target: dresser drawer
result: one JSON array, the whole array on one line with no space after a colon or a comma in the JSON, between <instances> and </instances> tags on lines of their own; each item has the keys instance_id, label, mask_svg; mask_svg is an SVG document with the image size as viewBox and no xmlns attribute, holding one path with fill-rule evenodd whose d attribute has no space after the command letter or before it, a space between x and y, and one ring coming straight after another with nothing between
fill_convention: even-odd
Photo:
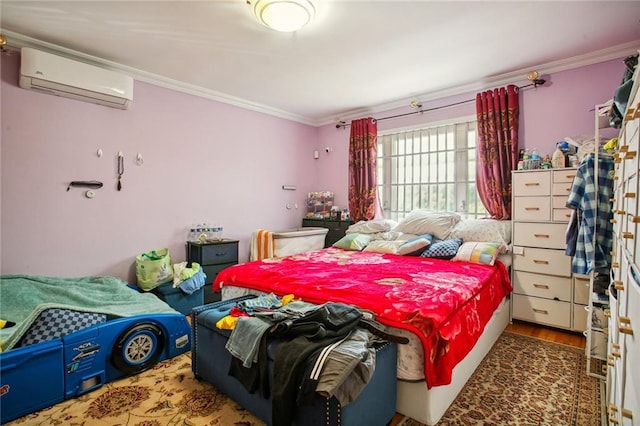
<instances>
[{"instance_id":1,"label":"dresser drawer","mask_svg":"<svg viewBox=\"0 0 640 426\"><path fill-rule=\"evenodd\" d=\"M520 220L545 221L549 221L551 217L551 200L549 196L543 197L535 197L514 197L513 202L513 220Z\"/></svg>"},{"instance_id":2,"label":"dresser drawer","mask_svg":"<svg viewBox=\"0 0 640 426\"><path fill-rule=\"evenodd\" d=\"M575 168L566 168L568 169L556 170L553 171L553 183L572 183L576 175L577 171Z\"/></svg>"},{"instance_id":3,"label":"dresser drawer","mask_svg":"<svg viewBox=\"0 0 640 426\"><path fill-rule=\"evenodd\" d=\"M552 188L552 195L555 196L563 196L567 199L571 190L572 184L571 182L563 182L559 183L553 183Z\"/></svg>"},{"instance_id":4,"label":"dresser drawer","mask_svg":"<svg viewBox=\"0 0 640 426\"><path fill-rule=\"evenodd\" d=\"M572 329L581 332L587 331L587 323L588 313L586 309L585 310L586 306L575 304L573 307L573 318Z\"/></svg>"},{"instance_id":5,"label":"dresser drawer","mask_svg":"<svg viewBox=\"0 0 640 426\"><path fill-rule=\"evenodd\" d=\"M572 210L568 208L565 208L561 209L552 209L552 221L557 222L562 222L566 225L570 220L572 214Z\"/></svg>"},{"instance_id":6,"label":"dresser drawer","mask_svg":"<svg viewBox=\"0 0 640 426\"><path fill-rule=\"evenodd\" d=\"M559 249L566 250L566 239L565 235L567 224L545 223L538 223L516 222L513 229L513 244L517 246L522 246Z\"/></svg>"},{"instance_id":7,"label":"dresser drawer","mask_svg":"<svg viewBox=\"0 0 640 426\"><path fill-rule=\"evenodd\" d=\"M513 299L513 317L519 319L531 322L540 323L570 329L570 324L572 312L571 303L515 294L514 294Z\"/></svg>"},{"instance_id":8,"label":"dresser drawer","mask_svg":"<svg viewBox=\"0 0 640 426\"><path fill-rule=\"evenodd\" d=\"M516 173L512 173L512 192L516 197L523 196L535 196L550 195L551 187L551 175L548 171Z\"/></svg>"},{"instance_id":9,"label":"dresser drawer","mask_svg":"<svg viewBox=\"0 0 640 426\"><path fill-rule=\"evenodd\" d=\"M589 303L590 293L590 280L589 276L585 275L581 275L573 274L574 288L574 302L580 304L586 305Z\"/></svg>"},{"instance_id":10,"label":"dresser drawer","mask_svg":"<svg viewBox=\"0 0 640 426\"><path fill-rule=\"evenodd\" d=\"M571 257L566 255L563 250L541 249L537 248L521 247L514 246L513 265L514 270L569 277L571 276Z\"/></svg>"},{"instance_id":11,"label":"dresser drawer","mask_svg":"<svg viewBox=\"0 0 640 426\"><path fill-rule=\"evenodd\" d=\"M215 243L206 243L202 244L194 243L189 243L188 248L188 260L192 262L196 262L203 266L207 265L229 263L238 263L238 241L234 241Z\"/></svg>"},{"instance_id":12,"label":"dresser drawer","mask_svg":"<svg viewBox=\"0 0 640 426\"><path fill-rule=\"evenodd\" d=\"M525 295L570 302L571 301L572 279L569 277L562 277L550 275L545 275L522 271L513 271L513 281L514 293Z\"/></svg>"}]
</instances>

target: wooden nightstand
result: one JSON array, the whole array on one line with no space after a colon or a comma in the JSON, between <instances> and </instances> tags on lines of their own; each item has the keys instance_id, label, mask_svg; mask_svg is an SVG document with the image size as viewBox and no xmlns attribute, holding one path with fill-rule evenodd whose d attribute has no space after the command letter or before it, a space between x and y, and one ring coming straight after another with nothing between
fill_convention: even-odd
<instances>
[{"instance_id":1,"label":"wooden nightstand","mask_svg":"<svg viewBox=\"0 0 640 426\"><path fill-rule=\"evenodd\" d=\"M326 228L329 230L326 236L324 248L329 247L339 240L344 237L347 229L353 222L349 220L343 220L316 218L303 218L302 225L304 227L317 227Z\"/></svg>"},{"instance_id":2,"label":"wooden nightstand","mask_svg":"<svg viewBox=\"0 0 640 426\"><path fill-rule=\"evenodd\" d=\"M220 292L213 292L212 284L219 272L228 267L238 264L238 240L224 239L218 241L204 243L194 242L187 242L187 262L196 262L200 264L207 278L206 284L204 288L204 303L207 304L221 299Z\"/></svg>"}]
</instances>

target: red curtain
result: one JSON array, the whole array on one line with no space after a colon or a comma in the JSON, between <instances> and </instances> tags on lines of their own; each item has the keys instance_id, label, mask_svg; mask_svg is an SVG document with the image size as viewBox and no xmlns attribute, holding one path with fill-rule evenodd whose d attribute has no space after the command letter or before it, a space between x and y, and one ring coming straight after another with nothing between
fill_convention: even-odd
<instances>
[{"instance_id":1,"label":"red curtain","mask_svg":"<svg viewBox=\"0 0 640 426\"><path fill-rule=\"evenodd\" d=\"M499 219L510 219L512 198L511 191L511 171L517 167L518 155L518 138L519 104L518 86L510 85L505 88L496 89L476 94L476 101L478 136L476 167L476 183L480 198L492 218Z\"/></svg>"},{"instance_id":2,"label":"red curtain","mask_svg":"<svg viewBox=\"0 0 640 426\"><path fill-rule=\"evenodd\" d=\"M377 196L376 160L377 154L377 124L374 118L369 117L352 121L350 126L349 163L349 211L352 221L373 220L376 214Z\"/></svg>"}]
</instances>

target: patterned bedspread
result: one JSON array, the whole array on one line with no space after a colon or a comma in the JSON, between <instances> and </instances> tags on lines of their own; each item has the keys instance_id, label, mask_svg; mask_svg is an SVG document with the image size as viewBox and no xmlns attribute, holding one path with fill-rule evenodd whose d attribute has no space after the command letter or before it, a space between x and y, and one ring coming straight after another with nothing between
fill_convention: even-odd
<instances>
[{"instance_id":1,"label":"patterned bedspread","mask_svg":"<svg viewBox=\"0 0 640 426\"><path fill-rule=\"evenodd\" d=\"M283 295L292 293L308 302L321 303L328 301L348 303L373 311L379 321L390 326L409 330L419 336L424 348L425 373L428 387L449 384L454 366L472 349L492 315L503 299L512 289L507 270L502 263L496 262L495 266L371 252L348 251L335 248L326 249L285 257L245 263L228 268L219 273L214 283L214 287L226 284Z\"/></svg>"}]
</instances>

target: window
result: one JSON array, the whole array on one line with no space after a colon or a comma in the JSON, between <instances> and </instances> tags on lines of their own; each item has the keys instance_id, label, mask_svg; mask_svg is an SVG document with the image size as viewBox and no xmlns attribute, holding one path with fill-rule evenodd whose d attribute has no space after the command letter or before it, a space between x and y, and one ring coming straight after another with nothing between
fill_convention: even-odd
<instances>
[{"instance_id":1,"label":"window","mask_svg":"<svg viewBox=\"0 0 640 426\"><path fill-rule=\"evenodd\" d=\"M386 218L398 221L411 211L418 208L436 211L456 211L464 217L478 218L487 216L487 212L478 195L476 187L476 150L476 120L468 120L460 122L418 129L378 134L378 147L377 170L379 197Z\"/></svg>"}]
</instances>

